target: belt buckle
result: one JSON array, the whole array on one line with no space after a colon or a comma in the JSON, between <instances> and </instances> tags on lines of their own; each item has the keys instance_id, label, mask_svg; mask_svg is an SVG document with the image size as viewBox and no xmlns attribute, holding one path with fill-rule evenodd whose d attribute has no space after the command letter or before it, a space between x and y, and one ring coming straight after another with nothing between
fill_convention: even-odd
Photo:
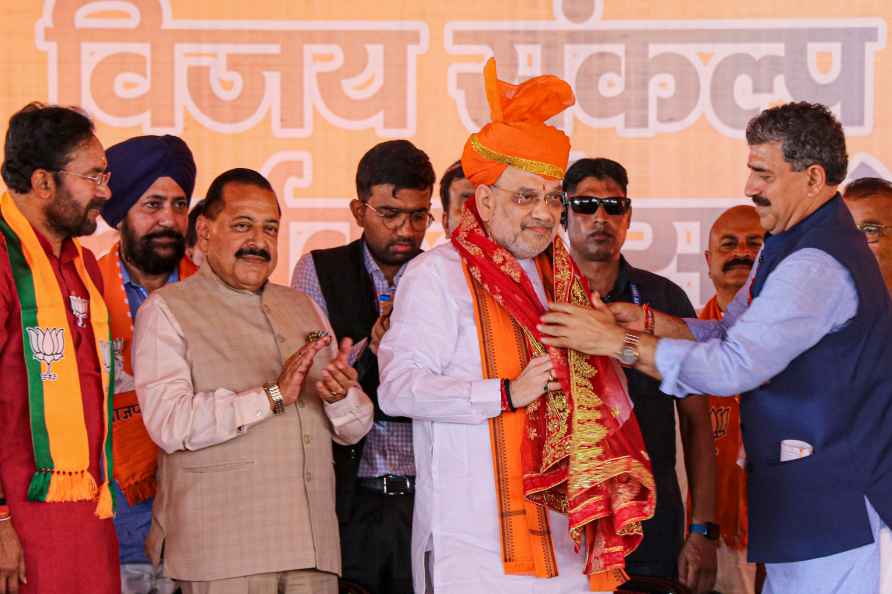
<instances>
[{"instance_id":1,"label":"belt buckle","mask_svg":"<svg viewBox=\"0 0 892 594\"><path fill-rule=\"evenodd\" d=\"M389 475L385 475L382 477L383 481L383 490L384 494L388 496L403 495L408 492L408 480L402 477L405 485L401 488L397 488L396 487L394 491L390 491L388 484L388 478L396 478Z\"/></svg>"}]
</instances>

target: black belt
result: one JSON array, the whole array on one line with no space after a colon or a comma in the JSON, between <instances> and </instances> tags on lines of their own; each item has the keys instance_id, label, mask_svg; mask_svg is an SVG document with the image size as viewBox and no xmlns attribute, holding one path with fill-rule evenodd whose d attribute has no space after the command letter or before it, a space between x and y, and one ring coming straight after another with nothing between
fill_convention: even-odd
<instances>
[{"instance_id":1,"label":"black belt","mask_svg":"<svg viewBox=\"0 0 892 594\"><path fill-rule=\"evenodd\" d=\"M386 495L404 495L413 494L415 490L415 477L391 475L372 478L360 477L358 481L359 486L367 490Z\"/></svg>"}]
</instances>

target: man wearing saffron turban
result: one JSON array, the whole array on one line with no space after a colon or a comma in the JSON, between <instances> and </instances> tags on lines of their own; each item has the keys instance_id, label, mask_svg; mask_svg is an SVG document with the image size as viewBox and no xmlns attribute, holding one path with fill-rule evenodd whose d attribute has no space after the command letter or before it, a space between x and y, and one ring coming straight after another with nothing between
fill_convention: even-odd
<instances>
[{"instance_id":1,"label":"man wearing saffron turban","mask_svg":"<svg viewBox=\"0 0 892 594\"><path fill-rule=\"evenodd\" d=\"M590 357L574 350L544 348L536 324L549 301L589 306L589 288L556 235L564 203L561 183L569 156L569 138L545 122L575 102L570 86L554 76L539 76L516 86L498 80L492 59L483 70L493 120L466 142L461 165L476 192L465 204L451 241L420 256L409 265L396 296L390 329L378 349L382 381L377 395L385 413L413 418L417 479L412 552L415 592L459 593L611 591L625 579L624 559L641 541L641 522L654 514L654 486L650 466L620 370L608 357Z\"/></svg>"}]
</instances>

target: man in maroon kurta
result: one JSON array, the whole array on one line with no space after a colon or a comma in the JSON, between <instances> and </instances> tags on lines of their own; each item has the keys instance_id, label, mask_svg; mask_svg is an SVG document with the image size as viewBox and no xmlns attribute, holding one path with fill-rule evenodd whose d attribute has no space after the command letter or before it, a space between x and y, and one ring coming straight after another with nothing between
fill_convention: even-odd
<instances>
[{"instance_id":1,"label":"man in maroon kurta","mask_svg":"<svg viewBox=\"0 0 892 594\"><path fill-rule=\"evenodd\" d=\"M26 594L116 594L120 592L117 543L112 519L98 519L95 501L63 502L33 502L27 500L28 485L35 470L29 414L27 379L24 361L21 310L4 239L0 236L0 439L0 485L11 512L12 520L0 523L0 593L19 592ZM7 136L3 178L46 251L66 303L71 295L89 301L89 294L75 268L77 250L71 237L93 232L99 207L110 195L104 173L106 157L89 121L80 113L62 108L28 107L12 117ZM67 312L77 361L89 447L89 470L98 485L102 482L100 453L103 441L102 382L89 311L86 320L79 321L69 308ZM94 283L101 288L101 277L94 256L84 249L84 264ZM23 139L46 150L22 149ZM24 576L19 563L22 551L24 559ZM56 194L48 197L39 194L46 191ZM21 192L27 182L29 191Z\"/></svg>"}]
</instances>

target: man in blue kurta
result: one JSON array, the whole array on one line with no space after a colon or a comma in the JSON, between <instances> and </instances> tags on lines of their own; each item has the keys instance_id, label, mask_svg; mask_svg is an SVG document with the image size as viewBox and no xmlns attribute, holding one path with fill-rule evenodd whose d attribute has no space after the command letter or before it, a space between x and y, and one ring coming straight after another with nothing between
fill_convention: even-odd
<instances>
[{"instance_id":1,"label":"man in blue kurta","mask_svg":"<svg viewBox=\"0 0 892 594\"><path fill-rule=\"evenodd\" d=\"M843 128L824 105L792 103L762 111L747 127L749 177L745 193L753 200L767 236L753 272L720 321L683 320L656 313L655 336L639 333L644 317L639 307L627 304L606 306L593 295L594 310L558 305L543 317L542 332L553 337L542 342L615 357L662 381L661 391L675 396L702 393L730 396L740 392L742 427L747 460L750 533L749 560L767 563L766 594L797 592L863 594L891 591L879 583L890 568L880 545L892 523L892 346L892 304L875 260L836 189L846 174L847 158Z\"/></svg>"}]
</instances>

